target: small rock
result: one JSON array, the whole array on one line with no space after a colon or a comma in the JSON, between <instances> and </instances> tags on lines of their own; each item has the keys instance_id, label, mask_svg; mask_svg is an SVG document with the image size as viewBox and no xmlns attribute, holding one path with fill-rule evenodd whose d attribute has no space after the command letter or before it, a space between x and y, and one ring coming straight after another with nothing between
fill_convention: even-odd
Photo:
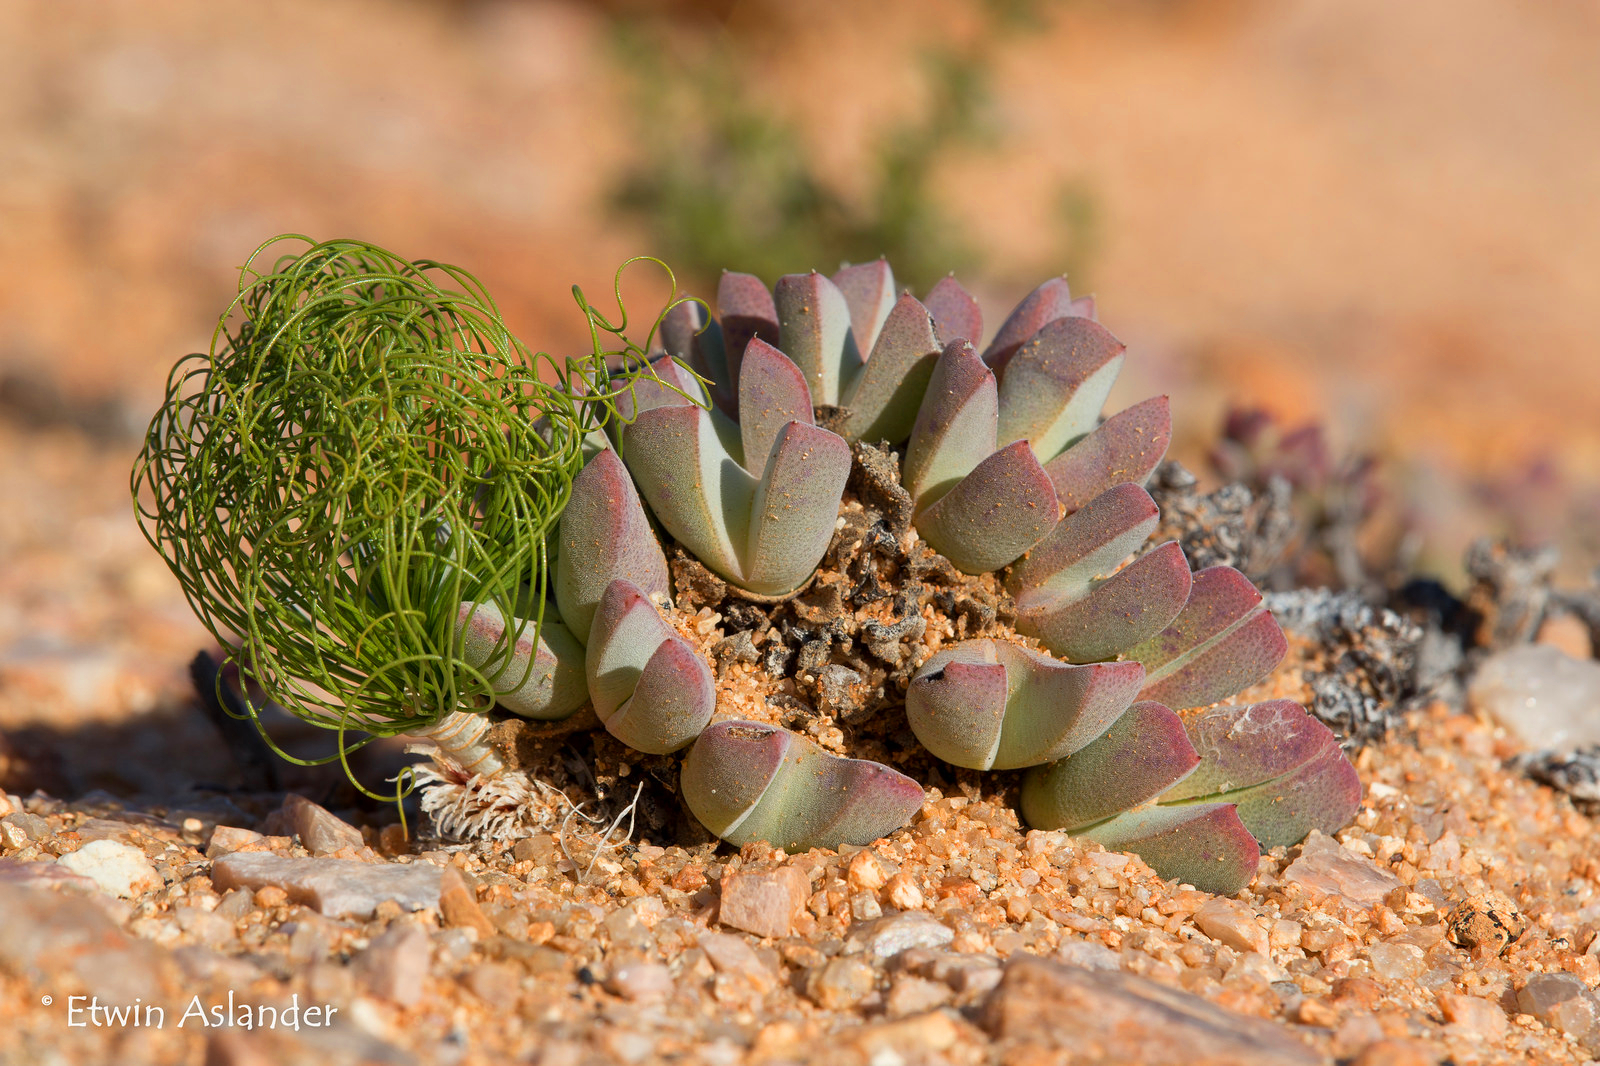
<instances>
[{"instance_id":1,"label":"small rock","mask_svg":"<svg viewBox=\"0 0 1600 1066\"><path fill-rule=\"evenodd\" d=\"M471 969L464 982L471 993L492 1008L504 1010L514 1007L520 997L522 976L522 969L508 962L486 961Z\"/></svg>"},{"instance_id":2,"label":"small rock","mask_svg":"<svg viewBox=\"0 0 1600 1066\"><path fill-rule=\"evenodd\" d=\"M874 892L883 887L889 876L882 863L876 855L869 850L863 850L851 858L847 870L847 879L851 887L859 891L864 890Z\"/></svg>"},{"instance_id":3,"label":"small rock","mask_svg":"<svg viewBox=\"0 0 1600 1066\"><path fill-rule=\"evenodd\" d=\"M41 841L52 835L50 824L46 819L24 811L17 811L0 818L0 823L19 832L25 841Z\"/></svg>"},{"instance_id":4,"label":"small rock","mask_svg":"<svg viewBox=\"0 0 1600 1066\"><path fill-rule=\"evenodd\" d=\"M1093 1047L1096 1061L1132 1064L1183 1063L1187 1066L1319 1066L1327 1060L1274 1023L1230 1012L1199 997L1121 972L1085 970L1024 956L1009 962L1002 982L983 1006L982 1025L1001 1044L996 1057L1004 1061L1059 1061Z\"/></svg>"},{"instance_id":5,"label":"small rock","mask_svg":"<svg viewBox=\"0 0 1600 1066\"><path fill-rule=\"evenodd\" d=\"M1529 748L1570 752L1573 748L1600 743L1600 717L1593 713L1600 700L1600 662L1576 659L1551 645L1531 644L1513 647L1492 655L1481 664L1468 689L1472 705L1501 724Z\"/></svg>"},{"instance_id":6,"label":"small rock","mask_svg":"<svg viewBox=\"0 0 1600 1066\"><path fill-rule=\"evenodd\" d=\"M952 943L953 931L926 913L915 912L888 916L855 924L850 928L848 943L861 946L877 960L886 960L910 948L942 948Z\"/></svg>"},{"instance_id":7,"label":"small rock","mask_svg":"<svg viewBox=\"0 0 1600 1066\"><path fill-rule=\"evenodd\" d=\"M331 855L349 848L358 850L365 845L361 832L317 804L292 792L284 800L282 810L287 830L300 838L302 845L315 856Z\"/></svg>"},{"instance_id":8,"label":"small rock","mask_svg":"<svg viewBox=\"0 0 1600 1066\"><path fill-rule=\"evenodd\" d=\"M803 911L810 892L810 881L804 871L795 866L786 866L770 871L727 874L722 878L718 918L721 923L762 937L779 938L791 935L795 921Z\"/></svg>"},{"instance_id":9,"label":"small rock","mask_svg":"<svg viewBox=\"0 0 1600 1066\"><path fill-rule=\"evenodd\" d=\"M893 1017L901 1017L936 1009L949 1003L952 998L952 991L946 984L911 975L901 974L894 979L887 994L885 1006L888 1014Z\"/></svg>"},{"instance_id":10,"label":"small rock","mask_svg":"<svg viewBox=\"0 0 1600 1066\"><path fill-rule=\"evenodd\" d=\"M1504 1011L1498 1004L1479 997L1447 993L1441 993L1437 998L1445 1020L1464 1037L1493 1042L1503 1039L1507 1031L1508 1022Z\"/></svg>"},{"instance_id":11,"label":"small rock","mask_svg":"<svg viewBox=\"0 0 1600 1066\"><path fill-rule=\"evenodd\" d=\"M853 921L860 923L877 919L882 916L882 909L874 893L869 891L862 891L852 894L849 900L850 911Z\"/></svg>"},{"instance_id":12,"label":"small rock","mask_svg":"<svg viewBox=\"0 0 1600 1066\"><path fill-rule=\"evenodd\" d=\"M1410 980L1418 976L1424 969L1424 953L1421 948L1413 944L1380 942L1372 945L1368 950L1368 957L1374 973L1383 978L1394 980Z\"/></svg>"},{"instance_id":13,"label":"small rock","mask_svg":"<svg viewBox=\"0 0 1600 1066\"><path fill-rule=\"evenodd\" d=\"M614 968L604 984L607 990L623 998L637 1002L664 999L671 995L675 982L670 970L664 964L649 962L624 962Z\"/></svg>"},{"instance_id":14,"label":"small rock","mask_svg":"<svg viewBox=\"0 0 1600 1066\"><path fill-rule=\"evenodd\" d=\"M646 950L654 947L656 943L654 935L643 920L642 920L637 904L617 909L605 917L602 924L610 936L614 946L629 947Z\"/></svg>"},{"instance_id":15,"label":"small rock","mask_svg":"<svg viewBox=\"0 0 1600 1066\"><path fill-rule=\"evenodd\" d=\"M382 901L393 901L406 911L439 907L442 869L429 863L379 864L329 858L296 858L261 852L240 852L224 856L213 863L211 880L219 892L242 886L253 890L277 889L296 902L308 905L329 917L370 917Z\"/></svg>"},{"instance_id":16,"label":"small rock","mask_svg":"<svg viewBox=\"0 0 1600 1066\"><path fill-rule=\"evenodd\" d=\"M1446 917L1446 926L1450 940L1457 945L1466 948L1479 958L1489 958L1503 953L1509 945L1517 940L1527 928L1527 921L1510 901L1498 892L1472 896L1452 909Z\"/></svg>"},{"instance_id":17,"label":"small rock","mask_svg":"<svg viewBox=\"0 0 1600 1066\"><path fill-rule=\"evenodd\" d=\"M54 861L26 861L15 858L0 858L0 886L33 887L60 887L89 892L98 891L99 887L92 879L76 873Z\"/></svg>"},{"instance_id":18,"label":"small rock","mask_svg":"<svg viewBox=\"0 0 1600 1066\"><path fill-rule=\"evenodd\" d=\"M885 897L890 906L902 911L921 910L926 905L923 893L913 877L903 871L890 878L885 887Z\"/></svg>"},{"instance_id":19,"label":"small rock","mask_svg":"<svg viewBox=\"0 0 1600 1066\"><path fill-rule=\"evenodd\" d=\"M401 1006L412 1006L421 1000L432 954L432 940L425 931L413 925L395 924L375 939L356 959L354 964L365 986L372 995L389 1000Z\"/></svg>"},{"instance_id":20,"label":"small rock","mask_svg":"<svg viewBox=\"0 0 1600 1066\"><path fill-rule=\"evenodd\" d=\"M1569 973L1545 973L1532 976L1516 995L1518 1009L1588 1046L1600 1032L1600 1004L1581 979Z\"/></svg>"},{"instance_id":21,"label":"small rock","mask_svg":"<svg viewBox=\"0 0 1600 1066\"><path fill-rule=\"evenodd\" d=\"M1377 903L1402 882L1393 873L1380 867L1370 859L1352 852L1318 830L1313 829L1303 844L1300 856L1291 863L1284 873L1285 880L1301 885L1323 895L1335 895L1354 905L1366 907Z\"/></svg>"},{"instance_id":22,"label":"small rock","mask_svg":"<svg viewBox=\"0 0 1600 1066\"><path fill-rule=\"evenodd\" d=\"M441 871L439 905L441 918L447 927L474 929L481 939L486 939L495 935L497 931L479 905L475 892L458 869L453 866L447 866Z\"/></svg>"},{"instance_id":23,"label":"small rock","mask_svg":"<svg viewBox=\"0 0 1600 1066\"><path fill-rule=\"evenodd\" d=\"M1121 965L1120 955L1102 944L1086 940L1071 939L1062 941L1055 954L1055 959L1064 964L1094 970L1119 970Z\"/></svg>"},{"instance_id":24,"label":"small rock","mask_svg":"<svg viewBox=\"0 0 1600 1066\"><path fill-rule=\"evenodd\" d=\"M214 859L265 839L263 834L247 829L219 824L214 829L205 853L207 858Z\"/></svg>"},{"instance_id":25,"label":"small rock","mask_svg":"<svg viewBox=\"0 0 1600 1066\"><path fill-rule=\"evenodd\" d=\"M931 963L918 971L922 975L946 984L959 995L968 996L983 995L993 990L1000 982L1003 972L998 959L989 955L976 955L953 952L944 952L936 955Z\"/></svg>"},{"instance_id":26,"label":"small rock","mask_svg":"<svg viewBox=\"0 0 1600 1066\"><path fill-rule=\"evenodd\" d=\"M945 1011L934 1011L859 1028L850 1039L851 1043L862 1051L872 1063L888 1062L929 1061L930 1057L949 1050L961 1039L961 1027Z\"/></svg>"},{"instance_id":27,"label":"small rock","mask_svg":"<svg viewBox=\"0 0 1600 1066\"><path fill-rule=\"evenodd\" d=\"M1353 1061L1350 1066L1437 1066L1444 1054L1421 1040L1406 1039L1382 1039L1367 1045Z\"/></svg>"},{"instance_id":28,"label":"small rock","mask_svg":"<svg viewBox=\"0 0 1600 1066\"><path fill-rule=\"evenodd\" d=\"M806 994L823 1009L842 1010L854 1006L876 990L877 974L873 967L857 956L832 959L822 968L809 972L806 983Z\"/></svg>"},{"instance_id":29,"label":"small rock","mask_svg":"<svg viewBox=\"0 0 1600 1066\"><path fill-rule=\"evenodd\" d=\"M701 933L697 942L718 973L748 981L757 992L764 993L777 986L777 977L771 968L767 966L745 940L735 934Z\"/></svg>"},{"instance_id":30,"label":"small rock","mask_svg":"<svg viewBox=\"0 0 1600 1066\"><path fill-rule=\"evenodd\" d=\"M173 911L179 927L201 944L219 946L232 942L238 935L233 921L212 911L208 912L197 907L187 906L176 906Z\"/></svg>"},{"instance_id":31,"label":"small rock","mask_svg":"<svg viewBox=\"0 0 1600 1066\"><path fill-rule=\"evenodd\" d=\"M1589 627L1584 620L1571 612L1549 613L1541 623L1535 639L1537 643L1554 647L1576 660L1586 661L1594 657L1594 647Z\"/></svg>"},{"instance_id":32,"label":"small rock","mask_svg":"<svg viewBox=\"0 0 1600 1066\"><path fill-rule=\"evenodd\" d=\"M1256 952L1266 956L1270 949L1268 933L1258 921L1254 911L1239 902L1222 898L1213 898L1202 905L1194 915L1195 924L1206 935L1219 942L1242 952Z\"/></svg>"},{"instance_id":33,"label":"small rock","mask_svg":"<svg viewBox=\"0 0 1600 1066\"><path fill-rule=\"evenodd\" d=\"M133 898L148 889L160 886L162 881L142 850L123 843L107 840L95 840L76 851L60 857L58 863L70 871L91 878L105 893L123 898Z\"/></svg>"}]
</instances>

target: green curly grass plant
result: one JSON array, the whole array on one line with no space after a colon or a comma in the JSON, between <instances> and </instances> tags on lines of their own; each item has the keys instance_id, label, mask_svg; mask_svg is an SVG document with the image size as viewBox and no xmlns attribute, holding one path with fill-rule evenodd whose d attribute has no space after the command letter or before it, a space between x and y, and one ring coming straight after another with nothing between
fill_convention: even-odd
<instances>
[{"instance_id":1,"label":"green curly grass plant","mask_svg":"<svg viewBox=\"0 0 1600 1066\"><path fill-rule=\"evenodd\" d=\"M526 683L538 662L516 654L518 643L539 645L550 569L548 540L586 458L585 438L605 423L622 420L616 401L641 377L655 379L642 350L627 341L625 313L613 324L573 289L590 325L592 352L562 361L531 351L509 331L484 287L464 270L427 260L409 261L367 242L288 236L267 241L243 265L237 295L219 321L208 352L186 357L175 366L131 478L141 530L169 565L200 621L266 696L305 721L338 733L338 760L375 737L462 729L453 713L488 710L497 696ZM486 653L466 658L456 633L462 613L481 606L509 619Z\"/></svg>"}]
</instances>

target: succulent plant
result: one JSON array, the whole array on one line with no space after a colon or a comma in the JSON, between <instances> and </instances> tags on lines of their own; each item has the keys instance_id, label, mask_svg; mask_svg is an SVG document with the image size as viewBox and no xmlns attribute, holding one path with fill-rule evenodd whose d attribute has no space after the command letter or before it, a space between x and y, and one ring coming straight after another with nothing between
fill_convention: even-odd
<instances>
[{"instance_id":1,"label":"succulent plant","mask_svg":"<svg viewBox=\"0 0 1600 1066\"><path fill-rule=\"evenodd\" d=\"M655 526L726 585L731 612L766 617L797 603L854 513L843 497L861 455L878 455L906 522L872 534L901 554L898 579L947 564L949 580L987 583L1016 629L890 657L904 669L906 721L931 755L969 770L1023 770L1022 812L1033 826L1065 829L1138 853L1164 874L1227 893L1249 881L1259 848L1338 828L1352 814L1360 785L1330 732L1289 701L1217 707L1272 671L1287 644L1250 581L1226 566L1192 573L1177 543L1144 548L1160 517L1142 483L1164 455L1171 427L1164 397L1100 418L1125 350L1059 278L1041 285L1011 313L981 356L978 304L950 277L919 300L898 291L886 262L780 278L772 291L750 275L724 274L714 319L698 301L674 301L658 320L660 352L631 345L566 368L548 411L512 399L538 390L522 378L504 390L493 367L476 386L498 397L469 437L435 437L457 423L446 397L405 409L403 444L349 481L323 451L299 456L293 421L252 439L272 469L300 470L346 495L423 484L366 526L324 518L285 550L308 551L323 567L268 586L284 627L268 635L196 563L218 557L193 548L238 533L243 510L181 479L211 461L232 486L236 473L181 413L159 416L137 478L163 493L147 517L199 610L240 626L236 658L273 698L315 704L319 687L344 699L324 723L431 736L460 770L449 786L468 789L510 773L487 740L486 701L526 718L566 719L586 702L616 741L654 758L686 749L678 779L683 803L708 830L737 844L761 838L789 849L868 842L903 825L924 802L921 786L890 766L841 754L800 733L723 710L702 640L670 603L675 579ZM264 324L286 336L293 371L337 380L341 319L323 337L257 313L205 370L213 419L239 420L230 374L257 374ZM410 265L360 259L330 287L362 296L356 326ZM515 450L561 457L541 497L522 504L529 482ZM520 350L484 300L471 305L495 352ZM383 361L358 364L384 398L407 386ZM398 627L411 640L356 659L345 650ZM329 285L328 254L318 246L296 284ZM340 674L301 655L285 663L278 648L329 647ZM222 525L191 532L181 516L223 506ZM797 668L826 674L830 642L820 641ZM885 590L908 625L918 609L905 587ZM363 698L374 677L408 715ZM297 513L341 516L331 492ZM418 290L411 299L454 306L441 290ZM299 502L294 480L268 503ZM586 305L594 329L622 336ZM254 555L222 560L249 573ZM255 541L277 550L270 524ZM505 826L503 809L480 825Z\"/></svg>"}]
</instances>

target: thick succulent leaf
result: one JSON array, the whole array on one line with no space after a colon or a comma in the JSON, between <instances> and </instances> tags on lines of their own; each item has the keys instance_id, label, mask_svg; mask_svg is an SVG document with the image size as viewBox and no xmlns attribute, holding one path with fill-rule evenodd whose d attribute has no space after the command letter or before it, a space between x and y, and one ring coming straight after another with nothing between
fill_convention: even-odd
<instances>
[{"instance_id":1,"label":"thick succulent leaf","mask_svg":"<svg viewBox=\"0 0 1600 1066\"><path fill-rule=\"evenodd\" d=\"M840 406L843 385L858 374L863 360L852 329L850 308L844 296L831 280L815 271L808 274L784 275L773 290L780 329L779 348L800 367L805 376L814 404Z\"/></svg>"},{"instance_id":2,"label":"thick succulent leaf","mask_svg":"<svg viewBox=\"0 0 1600 1066\"><path fill-rule=\"evenodd\" d=\"M1069 314L1074 317L1082 317L1098 321L1095 296L1091 295L1075 298L1071 301Z\"/></svg>"},{"instance_id":3,"label":"thick succulent leaf","mask_svg":"<svg viewBox=\"0 0 1600 1066\"><path fill-rule=\"evenodd\" d=\"M655 377L645 376L635 378L630 386L624 389L616 400L617 409L624 422L631 422L643 412L665 406L687 406L707 403L705 390L698 380L669 355L661 354L650 360L649 365Z\"/></svg>"},{"instance_id":4,"label":"thick succulent leaf","mask_svg":"<svg viewBox=\"0 0 1600 1066\"><path fill-rule=\"evenodd\" d=\"M879 332L896 301L895 281L887 260L881 258L871 262L843 267L833 275L831 280L843 295L850 310L852 329L859 352L864 353L871 351L875 345Z\"/></svg>"},{"instance_id":5,"label":"thick succulent leaf","mask_svg":"<svg viewBox=\"0 0 1600 1066\"><path fill-rule=\"evenodd\" d=\"M1125 483L1144 484L1165 455L1171 439L1171 421L1168 397L1158 396L1134 405L1113 416L1045 464L1061 502L1069 515L1114 485Z\"/></svg>"},{"instance_id":6,"label":"thick succulent leaf","mask_svg":"<svg viewBox=\"0 0 1600 1066\"><path fill-rule=\"evenodd\" d=\"M703 658L664 621L639 587L621 578L609 584L595 614L586 661L588 691L598 717L614 737L637 750L655 755L675 751L690 743L709 722L715 707L715 687L710 671Z\"/></svg>"},{"instance_id":7,"label":"thick succulent leaf","mask_svg":"<svg viewBox=\"0 0 1600 1066\"><path fill-rule=\"evenodd\" d=\"M1021 811L1029 826L1075 832L1154 799L1194 770L1200 761L1180 719L1171 709L1152 701L1135 702L1105 733L1068 758L1029 770L1021 792Z\"/></svg>"},{"instance_id":8,"label":"thick succulent leaf","mask_svg":"<svg viewBox=\"0 0 1600 1066\"><path fill-rule=\"evenodd\" d=\"M716 320L710 317L704 304L694 300L684 300L671 307L663 317L660 329L661 343L666 352L712 383L710 391L713 400L719 408L732 414L738 410L728 370L721 326Z\"/></svg>"},{"instance_id":9,"label":"thick succulent leaf","mask_svg":"<svg viewBox=\"0 0 1600 1066\"><path fill-rule=\"evenodd\" d=\"M1078 511L1062 519L1016 569L1012 579L1020 607L1059 597L1080 598L1095 579L1108 574L1143 544L1159 523L1159 509L1144 488L1129 483L1115 486Z\"/></svg>"},{"instance_id":10,"label":"thick succulent leaf","mask_svg":"<svg viewBox=\"0 0 1600 1066\"><path fill-rule=\"evenodd\" d=\"M614 451L607 449L598 453L573 480L570 499L560 518L554 587L560 615L572 634L586 644L595 608L608 585L616 578L625 578L647 595L665 602L670 594L666 561L626 468Z\"/></svg>"},{"instance_id":11,"label":"thick succulent leaf","mask_svg":"<svg viewBox=\"0 0 1600 1066\"><path fill-rule=\"evenodd\" d=\"M808 579L826 552L838 519L838 509L852 464L850 446L837 434L806 423L790 422L780 430L754 494L749 520L747 566L739 585L761 595L779 595L791 591Z\"/></svg>"},{"instance_id":12,"label":"thick succulent leaf","mask_svg":"<svg viewBox=\"0 0 1600 1066\"><path fill-rule=\"evenodd\" d=\"M965 340L976 346L982 337L982 313L977 301L958 283L952 274L937 282L929 291L923 302L932 318L939 344L946 345L957 340Z\"/></svg>"},{"instance_id":13,"label":"thick succulent leaf","mask_svg":"<svg viewBox=\"0 0 1600 1066\"><path fill-rule=\"evenodd\" d=\"M782 428L790 422L797 421L810 424L814 421L810 394L803 375L794 362L766 342L757 338L752 340L745 350L740 376L738 410L744 466L753 473L763 469Z\"/></svg>"},{"instance_id":14,"label":"thick succulent leaf","mask_svg":"<svg viewBox=\"0 0 1600 1066\"><path fill-rule=\"evenodd\" d=\"M1261 850L1229 802L1178 806L1157 806L1124 813L1082 834L1112 850L1134 852L1164 878L1186 882L1201 890L1220 895L1233 895L1249 885L1257 870Z\"/></svg>"},{"instance_id":15,"label":"thick succulent leaf","mask_svg":"<svg viewBox=\"0 0 1600 1066\"><path fill-rule=\"evenodd\" d=\"M772 726L742 721L721 721L704 730L684 759L681 776L682 794L691 811L714 834L738 846L761 839L795 854L813 847L836 848L842 844L866 845L906 824L921 806L925 793L912 779L878 763L832 756L806 738Z\"/></svg>"},{"instance_id":16,"label":"thick succulent leaf","mask_svg":"<svg viewBox=\"0 0 1600 1066\"><path fill-rule=\"evenodd\" d=\"M1017 628L1022 633L1039 638L1054 655L1068 662L1096 662L1116 657L1126 649L1141 644L1169 625L1182 609L1190 593L1192 576L1181 546L1175 540L1150 551L1103 581L1094 582L1081 598L1048 597L1018 602Z\"/></svg>"},{"instance_id":17,"label":"thick succulent leaf","mask_svg":"<svg viewBox=\"0 0 1600 1066\"><path fill-rule=\"evenodd\" d=\"M1188 601L1173 623L1148 641L1127 652L1128 657L1143 663L1148 674L1142 696L1179 708L1205 706L1230 697L1268 674L1287 652L1287 642L1280 627L1263 605L1261 595L1244 575L1231 567L1217 566L1195 573Z\"/></svg>"},{"instance_id":18,"label":"thick succulent leaf","mask_svg":"<svg viewBox=\"0 0 1600 1066\"><path fill-rule=\"evenodd\" d=\"M1042 462L1050 460L1097 425L1100 412L1122 366L1125 346L1099 324L1085 318L1069 317L1050 322L1014 351L1000 377L998 442L1027 439Z\"/></svg>"},{"instance_id":19,"label":"thick succulent leaf","mask_svg":"<svg viewBox=\"0 0 1600 1066\"><path fill-rule=\"evenodd\" d=\"M907 690L906 705L908 722L921 743L934 755L952 764L977 769L1011 769L1042 764L1075 753L1105 732L1132 703L1144 674L1137 663L1104 663L1081 666L1068 665L1015 644L981 639L966 641L934 654L920 669Z\"/></svg>"},{"instance_id":20,"label":"thick succulent leaf","mask_svg":"<svg viewBox=\"0 0 1600 1066\"><path fill-rule=\"evenodd\" d=\"M720 321L730 397L737 398L743 354L750 340L757 337L776 346L779 337L778 318L772 294L760 279L750 274L725 271L718 282L717 309Z\"/></svg>"},{"instance_id":21,"label":"thick succulent leaf","mask_svg":"<svg viewBox=\"0 0 1600 1066\"><path fill-rule=\"evenodd\" d=\"M924 307L909 294L900 297L883 324L869 358L845 395L845 414L839 430L847 439L901 443L910 435L941 348L935 336L933 321Z\"/></svg>"},{"instance_id":22,"label":"thick succulent leaf","mask_svg":"<svg viewBox=\"0 0 1600 1066\"><path fill-rule=\"evenodd\" d=\"M936 362L908 444L902 482L920 509L932 504L996 450L996 430L998 422L998 394L993 374L984 365L968 342L958 340L946 346Z\"/></svg>"},{"instance_id":23,"label":"thick succulent leaf","mask_svg":"<svg viewBox=\"0 0 1600 1066\"><path fill-rule=\"evenodd\" d=\"M1017 305L1003 323L982 356L985 362L1000 375L1015 351L1048 323L1072 315L1072 299L1065 277L1056 277L1043 282Z\"/></svg>"},{"instance_id":24,"label":"thick succulent leaf","mask_svg":"<svg viewBox=\"0 0 1600 1066\"><path fill-rule=\"evenodd\" d=\"M1193 775L1162 797L1163 804L1183 800L1225 800L1236 804L1243 822L1265 848L1296 844L1314 828L1330 834L1350 823L1360 805L1360 779L1331 730L1292 700L1274 700L1243 707L1222 707L1198 715L1188 723L1188 732L1203 761Z\"/></svg>"},{"instance_id":25,"label":"thick succulent leaf","mask_svg":"<svg viewBox=\"0 0 1600 1066\"><path fill-rule=\"evenodd\" d=\"M696 407L666 406L644 412L624 431L623 457L653 512L666 530L707 566L729 580L738 581L742 572L740 551L748 541L750 510L756 491L756 480L731 457L718 435L709 412Z\"/></svg>"},{"instance_id":26,"label":"thick succulent leaf","mask_svg":"<svg viewBox=\"0 0 1600 1066\"><path fill-rule=\"evenodd\" d=\"M1058 506L1051 482L1026 442L1019 441L991 455L916 518L917 530L928 543L966 574L978 574L996 570L1012 562L1047 536L1057 521Z\"/></svg>"},{"instance_id":27,"label":"thick succulent leaf","mask_svg":"<svg viewBox=\"0 0 1600 1066\"><path fill-rule=\"evenodd\" d=\"M522 625L514 644L506 642L507 622L502 612L492 602L474 605L463 603L457 618L457 631L461 658L485 674L495 691L497 705L520 716L543 720L556 720L569 716L588 699L583 669L584 650L563 625L547 618L540 627L539 638L535 646L532 622L511 621L512 628Z\"/></svg>"}]
</instances>

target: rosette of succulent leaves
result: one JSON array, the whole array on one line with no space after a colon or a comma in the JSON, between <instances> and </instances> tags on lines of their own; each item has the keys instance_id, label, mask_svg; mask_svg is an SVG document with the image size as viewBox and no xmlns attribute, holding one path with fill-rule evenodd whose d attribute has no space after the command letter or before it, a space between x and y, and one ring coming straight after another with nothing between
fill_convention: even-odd
<instances>
[{"instance_id":1,"label":"rosette of succulent leaves","mask_svg":"<svg viewBox=\"0 0 1600 1066\"><path fill-rule=\"evenodd\" d=\"M1171 427L1165 396L1101 418L1125 349L1059 278L1028 294L985 346L979 304L950 277L919 298L900 291L883 261L779 278L771 289L754 276L725 273L713 303L675 301L646 346L624 354L621 377L574 376L569 394L608 400L589 409L569 490L535 555L550 595L486 596L456 589L433 633L441 660L480 682L478 703L444 707L403 731L430 733L449 772L427 774L425 809L449 806L466 832L506 828L505 814L461 817L476 789L490 798L511 770L485 738L487 700L526 719L561 720L587 706L620 743L653 757L682 752L677 784L681 801L710 832L736 845L762 840L789 851L868 843L906 825L924 803L924 789L904 768L941 778L1019 770L1022 819L1136 853L1160 873L1221 894L1239 891L1254 877L1260 850L1342 827L1357 810L1361 785L1333 734L1293 701L1226 702L1268 676L1286 652L1286 639L1247 578L1226 566L1192 572L1178 544L1147 545L1159 512L1142 485L1165 454ZM689 622L696 599L733 634L712 649ZM738 698L718 680L732 660L757 695ZM854 693L838 722L819 712L843 688ZM456 555L432 551L433 571L454 574Z\"/></svg>"}]
</instances>

